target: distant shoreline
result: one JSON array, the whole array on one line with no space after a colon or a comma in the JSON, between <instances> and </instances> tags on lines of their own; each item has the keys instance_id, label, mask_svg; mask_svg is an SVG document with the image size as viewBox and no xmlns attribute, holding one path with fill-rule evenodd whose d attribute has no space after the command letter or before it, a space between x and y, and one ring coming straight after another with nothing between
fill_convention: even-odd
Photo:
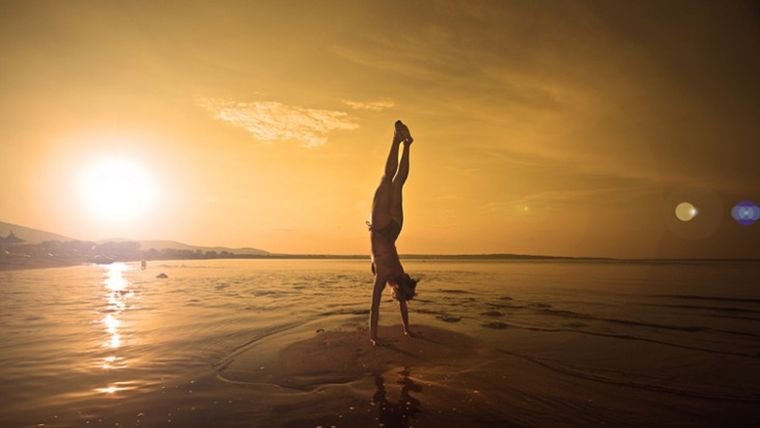
<instances>
[{"instance_id":1,"label":"distant shoreline","mask_svg":"<svg viewBox=\"0 0 760 428\"><path fill-rule=\"evenodd\" d=\"M370 260L369 254L330 254L302 253L298 254L276 253L252 247L233 248L218 246L198 246L170 240L143 240L111 239L96 241L83 241L10 223L0 222L0 256L0 271L7 270L59 267L86 263L116 261L199 260L234 259L287 260ZM472 254L401 254L401 259L408 260L469 261L540 262L569 262L644 264L701 263L720 262L754 263L760 261L760 257L738 258L658 258L654 257L628 258L585 256L565 256L506 253L499 252Z\"/></svg>"},{"instance_id":2,"label":"distant shoreline","mask_svg":"<svg viewBox=\"0 0 760 428\"><path fill-rule=\"evenodd\" d=\"M760 258L625 258L554 256L542 255L529 255L505 253L491 253L487 254L399 254L400 259L407 260L452 260L475 261L479 260L530 261L579 261L621 263L655 263L662 262L666 263L689 262L760 262ZM328 254L285 254L271 253L266 255L235 255L227 257L208 258L212 259L308 259L317 260L321 259L350 260L370 260L370 256L361 254L334 255ZM169 260L167 259L155 259L159 260Z\"/></svg>"},{"instance_id":3,"label":"distant shoreline","mask_svg":"<svg viewBox=\"0 0 760 428\"><path fill-rule=\"evenodd\" d=\"M55 268L68 267L83 264L85 263L81 261L65 260L43 260L45 259L31 260L28 259L20 263L15 263L20 260L15 260L9 263L7 259L0 259L0 272L6 271L38 269Z\"/></svg>"},{"instance_id":4,"label":"distant shoreline","mask_svg":"<svg viewBox=\"0 0 760 428\"><path fill-rule=\"evenodd\" d=\"M400 259L405 260L426 261L478 261L553 262L590 262L614 264L672 264L736 262L741 263L759 263L760 259L747 258L737 259L712 259L702 258L684 259L666 258L658 259L648 258L635 259L590 257L543 256L535 255L501 254L461 254L441 255L419 254L401 255ZM238 260L242 259L269 260L370 260L369 255L340 255L318 254L269 254L265 255L234 255L226 257L192 258L169 258L145 259L150 262L171 261L211 260ZM69 260L38 258L0 258L0 271L7 271L66 267L94 263L86 260ZM117 259L113 262L138 262L140 259L129 259L121 260Z\"/></svg>"}]
</instances>

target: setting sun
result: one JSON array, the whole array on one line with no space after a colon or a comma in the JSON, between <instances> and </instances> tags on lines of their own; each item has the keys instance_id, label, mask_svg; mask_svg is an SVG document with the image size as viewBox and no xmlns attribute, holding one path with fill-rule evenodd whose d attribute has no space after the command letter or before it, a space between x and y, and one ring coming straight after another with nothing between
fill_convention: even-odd
<instances>
[{"instance_id":1,"label":"setting sun","mask_svg":"<svg viewBox=\"0 0 760 428\"><path fill-rule=\"evenodd\" d=\"M136 218L149 212L155 202L156 186L147 170L135 161L130 159L113 158L95 161L86 167L81 178L81 193L84 204L92 215L99 221L126 221Z\"/></svg>"}]
</instances>

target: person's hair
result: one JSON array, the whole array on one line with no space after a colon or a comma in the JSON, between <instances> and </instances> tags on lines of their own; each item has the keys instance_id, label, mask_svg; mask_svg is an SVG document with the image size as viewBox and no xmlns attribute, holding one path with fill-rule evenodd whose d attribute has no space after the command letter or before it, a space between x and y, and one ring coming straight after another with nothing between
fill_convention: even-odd
<instances>
[{"instance_id":1,"label":"person's hair","mask_svg":"<svg viewBox=\"0 0 760 428\"><path fill-rule=\"evenodd\" d=\"M393 290L393 297L397 300L412 300L416 294L416 286L419 280L411 278L408 274L404 273L394 278L394 282L396 285Z\"/></svg>"}]
</instances>

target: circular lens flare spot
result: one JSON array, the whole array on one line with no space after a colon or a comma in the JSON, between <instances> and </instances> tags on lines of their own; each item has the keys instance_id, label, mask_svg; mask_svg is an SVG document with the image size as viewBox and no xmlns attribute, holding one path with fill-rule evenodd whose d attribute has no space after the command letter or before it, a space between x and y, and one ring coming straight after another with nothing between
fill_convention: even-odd
<instances>
[{"instance_id":1,"label":"circular lens flare spot","mask_svg":"<svg viewBox=\"0 0 760 428\"><path fill-rule=\"evenodd\" d=\"M741 225L747 226L751 225L760 220L760 208L753 202L748 200L746 201L742 201L738 203L732 208L731 213L732 217Z\"/></svg>"},{"instance_id":2,"label":"circular lens flare spot","mask_svg":"<svg viewBox=\"0 0 760 428\"><path fill-rule=\"evenodd\" d=\"M688 202L681 202L676 206L675 210L675 214L677 218L681 221L686 222L690 221L698 215L698 211L696 207L692 204Z\"/></svg>"}]
</instances>

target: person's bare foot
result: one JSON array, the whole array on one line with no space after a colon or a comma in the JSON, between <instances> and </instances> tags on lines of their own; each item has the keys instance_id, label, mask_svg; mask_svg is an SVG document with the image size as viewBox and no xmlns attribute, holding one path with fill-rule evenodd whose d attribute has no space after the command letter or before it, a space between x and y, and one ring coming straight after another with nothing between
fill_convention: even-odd
<instances>
[{"instance_id":1,"label":"person's bare foot","mask_svg":"<svg viewBox=\"0 0 760 428\"><path fill-rule=\"evenodd\" d=\"M397 121L395 125L395 129L393 138L394 142L394 143L398 144L404 141L405 135L402 131L403 124L399 121Z\"/></svg>"},{"instance_id":2,"label":"person's bare foot","mask_svg":"<svg viewBox=\"0 0 760 428\"><path fill-rule=\"evenodd\" d=\"M410 144L414 141L409 131L408 127L399 120L397 120L395 124L395 138L399 141L403 142L405 144Z\"/></svg>"}]
</instances>

